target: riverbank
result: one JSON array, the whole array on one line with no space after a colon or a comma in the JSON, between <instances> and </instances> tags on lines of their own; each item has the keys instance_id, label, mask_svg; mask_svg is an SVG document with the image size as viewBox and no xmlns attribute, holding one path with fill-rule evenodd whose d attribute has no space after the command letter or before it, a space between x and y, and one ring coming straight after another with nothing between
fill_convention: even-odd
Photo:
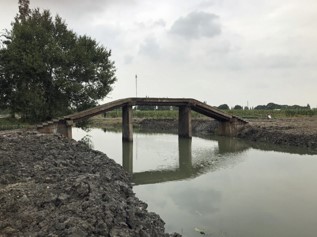
<instances>
[{"instance_id":1,"label":"riverbank","mask_svg":"<svg viewBox=\"0 0 317 237\"><path fill-rule=\"evenodd\" d=\"M305 117L285 118L277 119L255 120L250 120L248 125L243 128L238 135L239 138L247 139L256 142L264 142L273 144L286 146L306 148L310 150L317 151L317 116L313 116L311 117Z\"/></svg>"},{"instance_id":2,"label":"riverbank","mask_svg":"<svg viewBox=\"0 0 317 237\"><path fill-rule=\"evenodd\" d=\"M164 232L164 222L158 215L147 211L147 204L139 200L132 191L131 178L121 167L103 153L89 149L85 144L54 135L43 135L32 132L16 132L10 133L6 132L0 135L0 236L126 236L181 236L176 234L169 235Z\"/></svg>"},{"instance_id":3,"label":"riverbank","mask_svg":"<svg viewBox=\"0 0 317 237\"><path fill-rule=\"evenodd\" d=\"M317 151L317 116L304 116L302 117L263 119L249 119L247 125L238 133L237 137L255 142L263 142L278 145L305 148L310 150ZM152 119L148 118L144 119L136 118L133 122L135 129L139 131L173 133L177 133L178 129L178 123L177 119ZM217 121L207 118L192 119L192 126L193 134L198 135L204 134L202 135L214 134L217 127L219 125ZM91 124L92 127L98 127L114 129L121 129L121 118L104 118L100 116L92 119Z\"/></svg>"}]
</instances>

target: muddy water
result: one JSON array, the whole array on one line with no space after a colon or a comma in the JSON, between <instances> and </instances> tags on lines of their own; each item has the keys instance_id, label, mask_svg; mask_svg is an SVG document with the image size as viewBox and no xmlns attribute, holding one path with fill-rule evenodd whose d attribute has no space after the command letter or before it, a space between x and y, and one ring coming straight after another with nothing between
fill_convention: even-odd
<instances>
[{"instance_id":1,"label":"muddy water","mask_svg":"<svg viewBox=\"0 0 317 237\"><path fill-rule=\"evenodd\" d=\"M205 139L194 137L190 140L186 139L179 139L177 135L165 134L142 134L134 133L134 143L121 143L121 133L105 132L100 129L93 129L88 133L95 149L102 151L133 174L134 190L139 198L149 204L149 210L158 213L166 223L166 228L168 232L176 231L188 237L199 236L211 236L266 237L270 236L287 237L297 236L315 237L317 232L317 155L305 155L305 150L281 149L277 151L270 147L257 145L256 149L244 142L236 139L214 138ZM79 129L74 129L73 135L77 141L88 134Z\"/></svg>"}]
</instances>

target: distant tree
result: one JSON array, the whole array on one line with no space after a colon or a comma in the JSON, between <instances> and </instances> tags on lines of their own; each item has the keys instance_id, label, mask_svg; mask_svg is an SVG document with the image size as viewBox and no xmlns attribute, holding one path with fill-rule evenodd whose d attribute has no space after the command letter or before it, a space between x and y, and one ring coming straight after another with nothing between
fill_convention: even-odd
<instances>
[{"instance_id":1,"label":"distant tree","mask_svg":"<svg viewBox=\"0 0 317 237\"><path fill-rule=\"evenodd\" d=\"M240 105L235 105L233 109L236 110L242 110L244 108Z\"/></svg>"},{"instance_id":2,"label":"distant tree","mask_svg":"<svg viewBox=\"0 0 317 237\"><path fill-rule=\"evenodd\" d=\"M246 110L250 110L251 109L247 106L246 106L242 109Z\"/></svg>"},{"instance_id":3,"label":"distant tree","mask_svg":"<svg viewBox=\"0 0 317 237\"><path fill-rule=\"evenodd\" d=\"M48 10L40 11L39 9L29 10L29 0L20 0L19 13L12 24L12 31L7 31L1 39L0 58L0 107L6 107L11 109L12 113L18 113L27 121L40 121L63 115L72 111L79 111L97 105L97 101L105 97L112 89L112 85L116 80L114 62L110 61L111 52L87 36L79 36L67 28L66 24L58 15L53 19Z\"/></svg>"},{"instance_id":4,"label":"distant tree","mask_svg":"<svg viewBox=\"0 0 317 237\"><path fill-rule=\"evenodd\" d=\"M220 105L216 108L224 110L229 110L230 109L228 105L227 104L223 104L221 105Z\"/></svg>"},{"instance_id":5,"label":"distant tree","mask_svg":"<svg viewBox=\"0 0 317 237\"><path fill-rule=\"evenodd\" d=\"M256 110L266 110L267 109L266 105L257 105L257 106L253 108Z\"/></svg>"}]
</instances>

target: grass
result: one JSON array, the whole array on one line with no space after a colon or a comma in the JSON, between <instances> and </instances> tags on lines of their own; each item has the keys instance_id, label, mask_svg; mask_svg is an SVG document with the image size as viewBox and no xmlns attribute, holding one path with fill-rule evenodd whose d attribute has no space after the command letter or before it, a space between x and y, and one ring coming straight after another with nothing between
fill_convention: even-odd
<instances>
[{"instance_id":1,"label":"grass","mask_svg":"<svg viewBox=\"0 0 317 237\"><path fill-rule=\"evenodd\" d=\"M0 118L0 130L8 130L24 128L30 127L30 124L23 122L22 123L19 119L15 119L6 117L7 118Z\"/></svg>"},{"instance_id":2,"label":"grass","mask_svg":"<svg viewBox=\"0 0 317 237\"><path fill-rule=\"evenodd\" d=\"M288 109L284 110L229 110L223 111L233 115L238 116L244 118L254 118L256 119L267 118L268 115L271 115L272 118L288 118L293 117L312 116L316 116L317 114L317 109L310 110L308 109Z\"/></svg>"},{"instance_id":3,"label":"grass","mask_svg":"<svg viewBox=\"0 0 317 237\"><path fill-rule=\"evenodd\" d=\"M308 109L294 109L290 110L222 110L223 112L240 117L244 118L255 119L260 119L267 118L268 115L270 115L274 118L287 118L292 117L313 116L317 116L317 109L310 110ZM145 111L137 110L133 110L133 117L136 118L162 119L178 119L178 110L151 110ZM106 118L117 118L121 117L121 111L122 110L119 109L106 113ZM205 116L196 112L192 111L192 119L201 119L205 118Z\"/></svg>"},{"instance_id":4,"label":"grass","mask_svg":"<svg viewBox=\"0 0 317 237\"><path fill-rule=\"evenodd\" d=\"M293 109L291 110L223 110L223 112L243 118L250 119L262 119L267 118L268 114L273 118L283 118L298 117L317 116L317 109L311 109L313 110L305 109ZM133 118L137 118L158 119L178 119L178 109L172 110L133 110ZM13 119L8 117L4 118L0 118L0 130L9 130L14 129L27 128L31 125L18 119ZM122 118L122 109L117 109L106 113L106 118ZM205 119L205 116L196 112L192 111L192 119Z\"/></svg>"}]
</instances>

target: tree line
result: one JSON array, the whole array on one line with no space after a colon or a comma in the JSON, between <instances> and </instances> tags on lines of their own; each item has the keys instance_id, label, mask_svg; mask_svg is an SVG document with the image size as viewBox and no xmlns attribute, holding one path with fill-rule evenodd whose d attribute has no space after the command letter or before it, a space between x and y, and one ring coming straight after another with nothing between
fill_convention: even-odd
<instances>
[{"instance_id":1,"label":"tree line","mask_svg":"<svg viewBox=\"0 0 317 237\"><path fill-rule=\"evenodd\" d=\"M47 120L73 112L83 110L97 105L99 99L103 99L112 90L112 86L116 79L114 62L110 60L111 52L93 39L86 35L81 36L70 30L64 20L57 14L54 18L48 10L30 9L28 0L18 0L19 11L11 24L12 28L3 33L0 40L0 109L7 109L13 114L19 114L25 121L34 122Z\"/></svg>"},{"instance_id":2,"label":"tree line","mask_svg":"<svg viewBox=\"0 0 317 237\"><path fill-rule=\"evenodd\" d=\"M256 107L252 108L246 107L248 106L243 107L240 105L236 105L231 109L236 110L247 110L251 109L258 110L311 110L311 108L309 104L305 105L307 106L293 105L281 105L274 103L271 102L266 105L257 105ZM226 110L230 110L230 108L227 104L223 104L216 107L219 109Z\"/></svg>"}]
</instances>

